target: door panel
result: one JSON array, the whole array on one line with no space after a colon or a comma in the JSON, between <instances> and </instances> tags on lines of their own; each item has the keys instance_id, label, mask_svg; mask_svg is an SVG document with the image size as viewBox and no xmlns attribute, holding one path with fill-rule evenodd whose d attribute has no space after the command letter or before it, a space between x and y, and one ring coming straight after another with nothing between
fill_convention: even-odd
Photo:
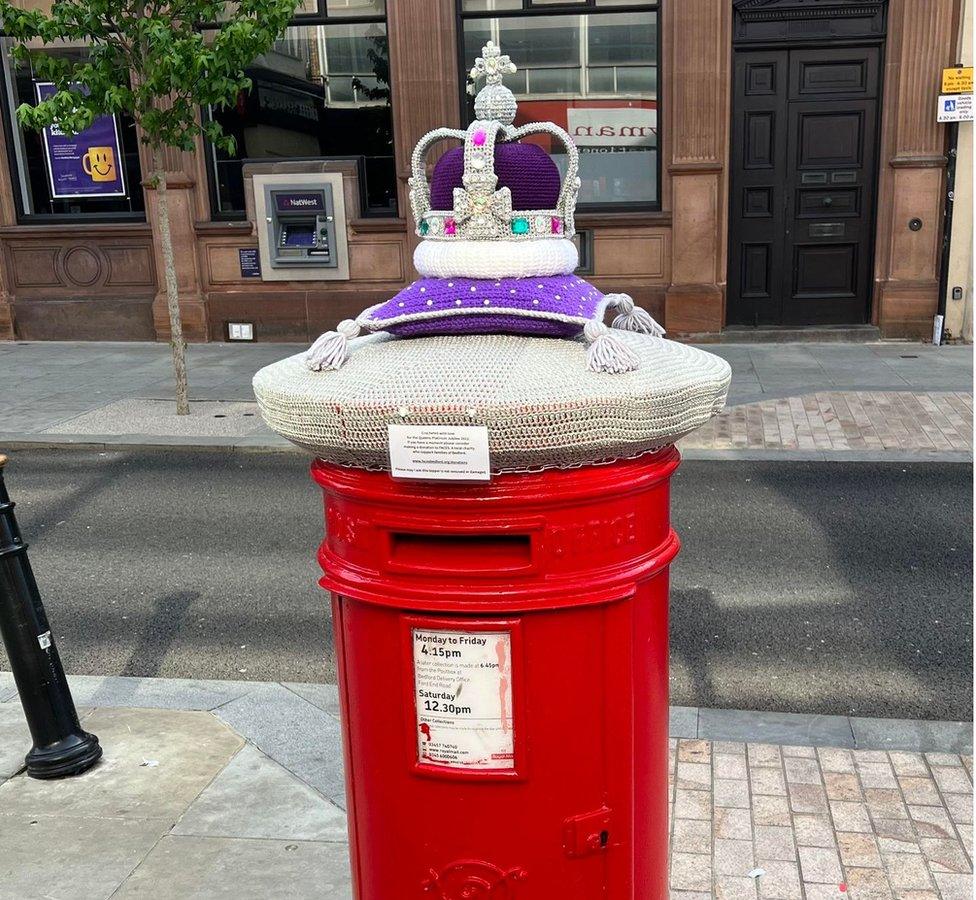
<instances>
[{"instance_id":1,"label":"door panel","mask_svg":"<svg viewBox=\"0 0 976 900\"><path fill-rule=\"evenodd\" d=\"M873 125L876 115L875 98L789 101L789 145L792 150L786 177L791 200L785 223L784 250L792 260L792 277L787 277L783 291L783 325L834 324L856 324L865 322L871 282L869 269L874 206L875 148ZM810 185L812 175L818 187Z\"/></svg>"},{"instance_id":2,"label":"door panel","mask_svg":"<svg viewBox=\"0 0 976 900\"><path fill-rule=\"evenodd\" d=\"M800 187L798 194L798 202L797 217L802 218L818 218L829 213L831 218L854 216L860 215L860 192L858 188L814 188Z\"/></svg>"},{"instance_id":3,"label":"door panel","mask_svg":"<svg viewBox=\"0 0 976 900\"><path fill-rule=\"evenodd\" d=\"M744 167L751 169L770 169L774 167L774 156L775 112L755 112L746 114Z\"/></svg>"},{"instance_id":4,"label":"door panel","mask_svg":"<svg viewBox=\"0 0 976 900\"><path fill-rule=\"evenodd\" d=\"M742 51L734 55L734 89L728 322L732 324L763 325L853 324L866 322L870 285L870 264L873 227L879 49L871 47L810 50Z\"/></svg>"},{"instance_id":5,"label":"door panel","mask_svg":"<svg viewBox=\"0 0 976 900\"><path fill-rule=\"evenodd\" d=\"M840 110L832 106L824 108L817 104L791 105L791 109L796 115L796 144L798 152L796 162L797 169L842 168L860 167L863 163L863 149L864 119L862 110L849 108L849 101L838 101L846 107Z\"/></svg>"},{"instance_id":6,"label":"door panel","mask_svg":"<svg viewBox=\"0 0 976 900\"><path fill-rule=\"evenodd\" d=\"M737 224L737 240L730 243L729 295L736 300L729 304L729 321L735 321L733 315L742 315L750 325L755 318L763 322L774 322L780 317L781 287L785 270L782 243L787 203L786 185L779 173L785 164L788 128L786 99L789 80L788 56L785 51L763 51L736 56L734 75L738 104L733 125L732 164L737 176L731 195L731 221Z\"/></svg>"},{"instance_id":7,"label":"door panel","mask_svg":"<svg viewBox=\"0 0 976 900\"><path fill-rule=\"evenodd\" d=\"M876 97L879 77L879 50L875 48L795 50L790 53L790 97L796 99L817 99L827 95L834 97L841 95L852 97Z\"/></svg>"},{"instance_id":8,"label":"door panel","mask_svg":"<svg viewBox=\"0 0 976 900\"><path fill-rule=\"evenodd\" d=\"M794 247L794 278L793 299L819 298L824 297L853 298L855 294L857 245L837 243L821 245L796 243Z\"/></svg>"}]
</instances>

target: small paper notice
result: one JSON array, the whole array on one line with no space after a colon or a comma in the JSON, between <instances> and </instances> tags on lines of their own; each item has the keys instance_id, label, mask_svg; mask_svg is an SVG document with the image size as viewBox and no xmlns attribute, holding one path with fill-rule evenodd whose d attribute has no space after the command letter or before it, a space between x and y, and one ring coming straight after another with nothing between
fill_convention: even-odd
<instances>
[{"instance_id":1,"label":"small paper notice","mask_svg":"<svg viewBox=\"0 0 976 900\"><path fill-rule=\"evenodd\" d=\"M511 632L456 631L413 629L413 646L415 693L417 723L418 757L421 763L460 769L483 770L512 770L515 764L512 699Z\"/></svg>"},{"instance_id":2,"label":"small paper notice","mask_svg":"<svg viewBox=\"0 0 976 900\"><path fill-rule=\"evenodd\" d=\"M486 481L490 479L490 469L487 426L446 426L389 424L388 429L391 473L394 478L471 481Z\"/></svg>"}]
</instances>

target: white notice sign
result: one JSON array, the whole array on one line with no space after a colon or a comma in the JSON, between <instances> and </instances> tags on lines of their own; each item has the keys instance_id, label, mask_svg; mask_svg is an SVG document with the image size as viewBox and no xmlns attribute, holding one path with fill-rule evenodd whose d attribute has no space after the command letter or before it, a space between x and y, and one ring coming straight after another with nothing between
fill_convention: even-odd
<instances>
[{"instance_id":1,"label":"white notice sign","mask_svg":"<svg viewBox=\"0 0 976 900\"><path fill-rule=\"evenodd\" d=\"M388 428L391 475L396 478L472 481L490 481L488 434L487 426L451 426L390 424Z\"/></svg>"},{"instance_id":2,"label":"white notice sign","mask_svg":"<svg viewBox=\"0 0 976 900\"><path fill-rule=\"evenodd\" d=\"M939 95L937 119L938 122L952 122L973 121L973 105L971 92L965 94Z\"/></svg>"},{"instance_id":3,"label":"white notice sign","mask_svg":"<svg viewBox=\"0 0 976 900\"><path fill-rule=\"evenodd\" d=\"M510 770L514 768L514 733L512 703L511 632L463 631L413 629L413 647L418 761L422 764L477 770Z\"/></svg>"}]
</instances>

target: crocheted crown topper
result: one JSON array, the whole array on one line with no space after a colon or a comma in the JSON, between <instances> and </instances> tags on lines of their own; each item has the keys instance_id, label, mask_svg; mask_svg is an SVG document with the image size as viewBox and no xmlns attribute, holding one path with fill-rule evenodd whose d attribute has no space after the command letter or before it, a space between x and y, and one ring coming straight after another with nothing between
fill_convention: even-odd
<instances>
[{"instance_id":1,"label":"crocheted crown topper","mask_svg":"<svg viewBox=\"0 0 976 900\"><path fill-rule=\"evenodd\" d=\"M549 121L513 127L517 109L515 97L503 83L503 75L516 72L515 64L490 40L469 74L475 82L483 76L486 82L475 98L476 120L464 131L447 128L432 130L417 143L412 156L410 199L418 235L430 240L533 240L543 238L569 238L575 233L574 212L580 183L578 150L566 131ZM565 147L567 160L565 176L561 179L557 165L541 146L533 143L519 143L519 139L533 135L547 135L557 138ZM426 156L432 145L446 138L462 139L464 147L450 150L437 161L430 184L426 176Z\"/></svg>"}]
</instances>

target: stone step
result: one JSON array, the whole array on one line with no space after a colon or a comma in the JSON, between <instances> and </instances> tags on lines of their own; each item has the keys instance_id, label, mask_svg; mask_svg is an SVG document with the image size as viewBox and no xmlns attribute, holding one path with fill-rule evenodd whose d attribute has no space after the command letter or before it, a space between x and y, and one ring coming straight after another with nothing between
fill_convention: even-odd
<instances>
[{"instance_id":1,"label":"stone step","mask_svg":"<svg viewBox=\"0 0 976 900\"><path fill-rule=\"evenodd\" d=\"M864 343L881 341L881 331L874 325L855 325L850 326L765 327L729 326L720 333L684 336L685 340L704 343L770 343L851 342Z\"/></svg>"}]
</instances>

